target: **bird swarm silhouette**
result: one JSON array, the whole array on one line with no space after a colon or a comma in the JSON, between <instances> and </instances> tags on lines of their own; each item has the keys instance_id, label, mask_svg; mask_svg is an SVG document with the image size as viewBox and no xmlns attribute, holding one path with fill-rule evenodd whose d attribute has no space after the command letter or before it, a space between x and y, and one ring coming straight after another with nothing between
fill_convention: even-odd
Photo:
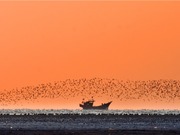
<instances>
[{"instance_id":1,"label":"bird swarm silhouette","mask_svg":"<svg viewBox=\"0 0 180 135\"><path fill-rule=\"evenodd\" d=\"M37 100L40 98L52 98L50 99L59 98L70 99L74 97L78 97L89 98L93 96L98 97L109 97L110 99L114 99L122 101L131 100L139 100L150 101L152 100L157 101L172 102L175 100L180 100L180 81L178 80L159 80L137 81L126 81L114 79L105 79L97 78L87 79L83 78L81 79L69 79L62 81L56 81L56 82L40 84L35 86L28 86L20 88L18 88L10 90L5 90L0 92L0 104L3 105L15 104L21 101L22 100L30 101Z\"/></svg>"}]
</instances>

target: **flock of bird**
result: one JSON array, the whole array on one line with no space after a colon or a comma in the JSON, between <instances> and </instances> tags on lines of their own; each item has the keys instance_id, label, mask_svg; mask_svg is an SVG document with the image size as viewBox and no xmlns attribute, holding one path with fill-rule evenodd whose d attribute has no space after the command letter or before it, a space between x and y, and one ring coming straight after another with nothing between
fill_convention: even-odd
<instances>
[{"instance_id":1,"label":"flock of bird","mask_svg":"<svg viewBox=\"0 0 180 135\"><path fill-rule=\"evenodd\" d=\"M28 86L20 88L9 90L5 90L0 92L0 105L4 105L15 104L21 101L36 101L43 98L44 99L48 98L55 99L61 98L69 100L77 97L84 99L89 99L92 97L97 98L106 97L111 100L115 99L121 101L135 100L154 101L172 102L176 100L180 100L180 81L176 80L159 80L137 81L122 81L115 79L105 79L97 78L87 79L68 79L63 81L59 81L50 83L41 84L34 86Z\"/></svg>"}]
</instances>

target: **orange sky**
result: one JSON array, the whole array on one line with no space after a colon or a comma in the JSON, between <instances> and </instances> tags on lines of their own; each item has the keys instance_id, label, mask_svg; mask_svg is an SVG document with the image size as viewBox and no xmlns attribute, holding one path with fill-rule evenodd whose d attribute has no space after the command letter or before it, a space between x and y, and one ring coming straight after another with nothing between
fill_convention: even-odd
<instances>
[{"instance_id":1,"label":"orange sky","mask_svg":"<svg viewBox=\"0 0 180 135\"><path fill-rule=\"evenodd\" d=\"M127 2L123 1L115 2L45 2L25 2L21 1L15 2L6 2L1 1L0 4L0 88L1 90L30 85L35 85L41 83L67 79L86 78L100 77L101 78L111 78L135 80L168 79L175 79L180 80L180 64L179 60L180 56L180 2Z\"/></svg>"}]
</instances>

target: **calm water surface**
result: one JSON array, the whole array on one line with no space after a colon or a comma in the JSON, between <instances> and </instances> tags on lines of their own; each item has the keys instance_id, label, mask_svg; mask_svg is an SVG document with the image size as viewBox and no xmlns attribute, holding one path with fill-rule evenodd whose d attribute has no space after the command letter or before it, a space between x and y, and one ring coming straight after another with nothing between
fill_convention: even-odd
<instances>
[{"instance_id":1,"label":"calm water surface","mask_svg":"<svg viewBox=\"0 0 180 135\"><path fill-rule=\"evenodd\" d=\"M15 130L173 130L180 131L180 110L108 110L104 111L96 110L35 110L23 109L21 110L0 110L0 130L8 130L6 129Z\"/></svg>"}]
</instances>

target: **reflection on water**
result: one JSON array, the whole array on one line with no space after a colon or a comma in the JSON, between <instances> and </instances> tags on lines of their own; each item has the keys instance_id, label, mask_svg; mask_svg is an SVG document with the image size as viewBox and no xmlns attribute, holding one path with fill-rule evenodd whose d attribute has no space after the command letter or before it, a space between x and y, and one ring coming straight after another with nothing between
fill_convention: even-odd
<instances>
[{"instance_id":1,"label":"reflection on water","mask_svg":"<svg viewBox=\"0 0 180 135\"><path fill-rule=\"evenodd\" d=\"M180 115L180 110L70 110L64 109L64 110L46 109L14 109L1 109L0 111L0 115L36 115L40 114L49 115L61 115L65 114L80 115L86 115L90 114L97 115Z\"/></svg>"}]
</instances>

